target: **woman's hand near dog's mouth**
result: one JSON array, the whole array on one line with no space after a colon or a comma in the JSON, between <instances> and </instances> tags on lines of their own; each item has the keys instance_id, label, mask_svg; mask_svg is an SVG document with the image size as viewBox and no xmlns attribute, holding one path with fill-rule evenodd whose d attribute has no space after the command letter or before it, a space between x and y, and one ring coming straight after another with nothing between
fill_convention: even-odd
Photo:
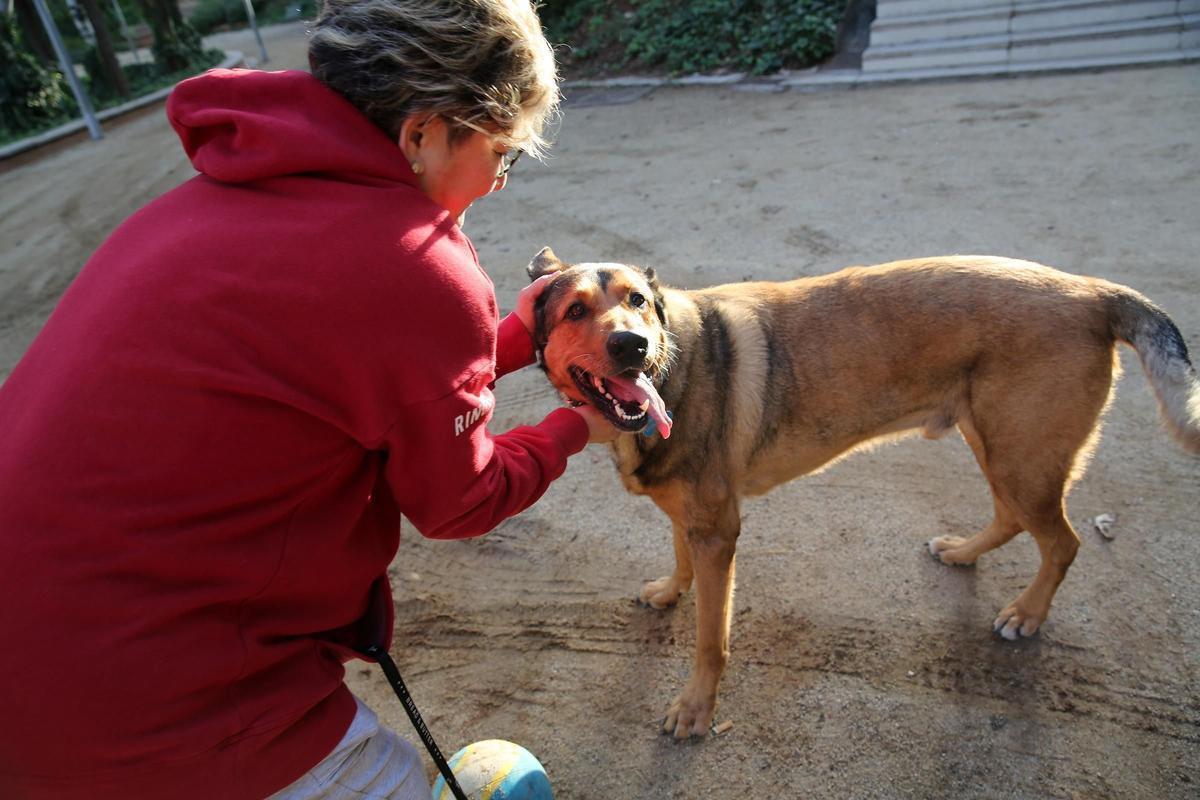
<instances>
[{"instance_id":1,"label":"woman's hand near dog's mouth","mask_svg":"<svg viewBox=\"0 0 1200 800\"><path fill-rule=\"evenodd\" d=\"M588 426L589 432L588 440L589 444L614 442L622 432L608 421L601 412L589 405L571 406L571 409L581 415Z\"/></svg>"}]
</instances>

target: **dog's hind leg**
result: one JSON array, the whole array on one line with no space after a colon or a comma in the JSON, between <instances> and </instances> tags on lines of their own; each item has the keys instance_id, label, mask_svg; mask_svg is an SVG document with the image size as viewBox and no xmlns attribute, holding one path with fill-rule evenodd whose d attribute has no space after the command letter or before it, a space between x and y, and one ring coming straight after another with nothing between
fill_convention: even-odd
<instances>
[{"instance_id":1,"label":"dog's hind leg","mask_svg":"<svg viewBox=\"0 0 1200 800\"><path fill-rule=\"evenodd\" d=\"M1070 466L1063 470L1060 465L1072 463L1070 455L1063 459L1050 451L1040 459L1031 454L1009 460L999 459L985 470L993 490L995 519L983 532L965 540L954 537L942 537L929 542L930 551L943 562L954 564L971 564L982 554L1006 543L1022 530L1029 530L1038 544L1042 559L1038 575L1015 601L1001 611L993 626L994 630L1010 640L1033 635L1048 615L1052 600L1078 550L1079 538L1065 518L1063 500L1070 476Z\"/></svg>"},{"instance_id":2,"label":"dog's hind leg","mask_svg":"<svg viewBox=\"0 0 1200 800\"><path fill-rule=\"evenodd\" d=\"M689 683L671 705L663 722L662 732L672 734L677 738L704 735L708 730L715 712L717 688L729 656L729 635L734 581L736 540L740 531L740 517L737 499L730 498L724 502L694 514L686 532L696 579L697 636L695 660Z\"/></svg>"},{"instance_id":3,"label":"dog's hind leg","mask_svg":"<svg viewBox=\"0 0 1200 800\"><path fill-rule=\"evenodd\" d=\"M928 549L934 557L946 564L965 566L973 565L979 556L1006 543L1024 529L1016 516L996 494L995 486L988 469L986 450L982 440L968 418L958 422L960 431L972 450L980 467L992 488L994 515L992 522L982 531L968 538L955 536L945 536L934 538L928 542Z\"/></svg>"},{"instance_id":4,"label":"dog's hind leg","mask_svg":"<svg viewBox=\"0 0 1200 800\"><path fill-rule=\"evenodd\" d=\"M983 530L968 538L953 536L936 537L928 542L928 549L933 556L945 564L961 566L972 566L981 555L1006 543L1023 530L1022 525L998 498L993 497L995 509L995 515L991 523Z\"/></svg>"},{"instance_id":5,"label":"dog's hind leg","mask_svg":"<svg viewBox=\"0 0 1200 800\"><path fill-rule=\"evenodd\" d=\"M993 623L993 629L1006 639L1014 640L1021 636L1031 636L1047 617L1054 596L1078 550L1079 537L1064 516L1061 498L1058 503L1046 507L1027 519L1027 526L1037 542L1041 555L1041 563L1037 576L1013 603L1003 609Z\"/></svg>"},{"instance_id":6,"label":"dog's hind leg","mask_svg":"<svg viewBox=\"0 0 1200 800\"><path fill-rule=\"evenodd\" d=\"M1006 639L1033 635L1048 616L1054 596L1079 548L1079 537L1066 519L1064 498L1072 481L1079 477L1098 436L1096 427L1110 395L1113 364L1112 349L1097 348L1089 340L1082 340L1073 352L1065 352L1051 365L1032 363L1023 374L1008 375L1007 386L977 384L970 417L983 447L985 470L999 504L1010 510L1018 525L1032 534L1042 555L1039 570L1031 584L997 616L993 628Z\"/></svg>"}]
</instances>

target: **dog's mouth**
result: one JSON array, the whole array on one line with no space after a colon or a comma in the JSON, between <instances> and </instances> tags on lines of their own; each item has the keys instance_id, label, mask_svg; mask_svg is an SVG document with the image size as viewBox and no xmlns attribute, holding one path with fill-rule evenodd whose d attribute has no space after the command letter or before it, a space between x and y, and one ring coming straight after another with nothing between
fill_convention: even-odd
<instances>
[{"instance_id":1,"label":"dog's mouth","mask_svg":"<svg viewBox=\"0 0 1200 800\"><path fill-rule=\"evenodd\" d=\"M618 429L628 432L642 432L653 419L659 433L664 439L670 436L671 422L664 403L649 377L643 372L633 371L602 378L577 366L568 367L568 372L582 395Z\"/></svg>"}]
</instances>

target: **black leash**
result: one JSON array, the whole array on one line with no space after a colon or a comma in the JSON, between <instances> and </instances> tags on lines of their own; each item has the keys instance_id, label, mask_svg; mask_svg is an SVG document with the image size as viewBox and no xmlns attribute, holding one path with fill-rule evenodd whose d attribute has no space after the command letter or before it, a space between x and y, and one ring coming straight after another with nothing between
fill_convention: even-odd
<instances>
[{"instance_id":1,"label":"black leash","mask_svg":"<svg viewBox=\"0 0 1200 800\"><path fill-rule=\"evenodd\" d=\"M394 662L386 650L378 645L370 645L364 653L378 662L404 708L423 743L445 780L456 800L469 800L459 785L453 773L425 724Z\"/></svg>"}]
</instances>

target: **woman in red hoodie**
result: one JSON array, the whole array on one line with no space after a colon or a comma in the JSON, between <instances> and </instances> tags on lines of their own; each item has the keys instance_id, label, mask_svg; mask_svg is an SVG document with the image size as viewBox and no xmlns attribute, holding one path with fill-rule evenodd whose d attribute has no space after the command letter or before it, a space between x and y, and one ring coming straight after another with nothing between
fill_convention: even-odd
<instances>
[{"instance_id":1,"label":"woman in red hoodie","mask_svg":"<svg viewBox=\"0 0 1200 800\"><path fill-rule=\"evenodd\" d=\"M558 100L553 58L528 0L327 0L309 45L313 73L213 72L178 85L167 106L170 120L200 174L133 215L94 253L0 393L0 553L6 597L0 608L0 796L7 798L126 798L405 797L429 793L411 747L379 727L343 683L343 664L369 644L390 645L392 608L386 570L397 549L401 513L427 537L476 537L532 504L588 441L611 440L617 433L589 409L558 409L538 424L495 435L488 431L494 379L533 360L529 314L538 285L522 293L515 313L500 321L493 290L459 224L472 201L504 186L517 155L545 150L541 133ZM322 793L355 780L371 782L368 795Z\"/></svg>"}]
</instances>

